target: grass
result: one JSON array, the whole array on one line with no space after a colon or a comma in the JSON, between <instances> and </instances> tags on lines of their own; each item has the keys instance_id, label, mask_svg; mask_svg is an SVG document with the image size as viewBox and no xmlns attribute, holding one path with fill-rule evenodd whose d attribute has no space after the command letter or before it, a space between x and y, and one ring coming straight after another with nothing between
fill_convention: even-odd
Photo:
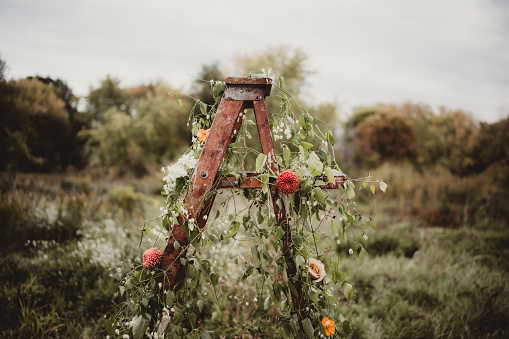
<instances>
[{"instance_id":1,"label":"grass","mask_svg":"<svg viewBox=\"0 0 509 339\"><path fill-rule=\"evenodd\" d=\"M345 257L344 268L358 292L356 301L345 304L345 313L351 316L354 327L353 338L502 338L509 336L509 289L506 283L509 277L505 263L508 257L506 247L502 247L507 240L509 232L496 232L478 231L465 228L460 229L424 228L408 222L378 230L367 248L369 255L362 260L352 257Z\"/></svg>"},{"instance_id":2,"label":"grass","mask_svg":"<svg viewBox=\"0 0 509 339\"><path fill-rule=\"evenodd\" d=\"M389 168L384 166L372 172L373 179L383 178L389 185L387 194L373 200L363 193L358 193L359 206L369 209L374 202L376 231L369 230L368 255L361 260L348 254L348 247L341 243L338 250L343 268L356 291L352 301L341 299L343 314L354 324L351 338L509 338L509 230L503 219L507 212L501 209L506 196L492 180L504 180L499 176L478 176L467 179L453 177L446 173L422 174L407 166ZM145 220L158 214L161 198L158 194L158 179L129 180L112 180L75 175L23 175L18 177L17 191L5 176L0 177L0 224L2 233L0 255L0 332L4 338L97 338L106 336L104 318L119 300L115 295L121 271L139 257L145 247L153 247L146 237L139 249L139 229ZM231 300L231 318L224 319L225 324L256 313L253 297L247 288L247 294ZM219 315L213 307L214 301L205 298L205 309L210 311L208 322L212 324ZM221 249L209 250L209 255L224 258L217 264L227 270L230 265ZM229 334L228 329L218 329L217 333ZM123 261L120 271L115 270Z\"/></svg>"}]
</instances>

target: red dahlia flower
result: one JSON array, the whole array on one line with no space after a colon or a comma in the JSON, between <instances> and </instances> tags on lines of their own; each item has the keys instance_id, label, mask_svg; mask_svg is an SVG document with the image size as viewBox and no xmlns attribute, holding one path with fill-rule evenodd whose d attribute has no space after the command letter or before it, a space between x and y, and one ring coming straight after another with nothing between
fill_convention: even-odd
<instances>
[{"instance_id":1,"label":"red dahlia flower","mask_svg":"<svg viewBox=\"0 0 509 339\"><path fill-rule=\"evenodd\" d=\"M297 190L299 186L299 179L297 175L295 174L290 170L285 170L279 174L276 183L277 186L280 191L285 194L291 194L297 191Z\"/></svg>"},{"instance_id":2,"label":"red dahlia flower","mask_svg":"<svg viewBox=\"0 0 509 339\"><path fill-rule=\"evenodd\" d=\"M147 268L151 268L157 265L159 262L161 258L162 254L159 249L155 248L150 248L145 251L143 255L143 265Z\"/></svg>"}]
</instances>

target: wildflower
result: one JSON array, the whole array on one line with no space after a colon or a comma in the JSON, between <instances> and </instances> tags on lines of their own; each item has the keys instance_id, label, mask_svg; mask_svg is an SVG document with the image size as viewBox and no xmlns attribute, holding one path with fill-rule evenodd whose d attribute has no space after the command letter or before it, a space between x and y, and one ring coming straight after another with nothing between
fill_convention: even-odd
<instances>
[{"instance_id":1,"label":"wildflower","mask_svg":"<svg viewBox=\"0 0 509 339\"><path fill-rule=\"evenodd\" d=\"M199 129L197 136L200 142L205 142L207 138L210 131L210 129L205 130L201 129Z\"/></svg>"},{"instance_id":2,"label":"wildflower","mask_svg":"<svg viewBox=\"0 0 509 339\"><path fill-rule=\"evenodd\" d=\"M318 260L313 258L309 258L307 262L308 268L308 273L311 278L314 282L318 282L322 281L326 274L325 272L324 265L321 261Z\"/></svg>"},{"instance_id":3,"label":"wildflower","mask_svg":"<svg viewBox=\"0 0 509 339\"><path fill-rule=\"evenodd\" d=\"M276 183L277 186L280 191L285 194L291 194L298 190L299 183L299 179L297 175L295 174L290 170L285 170L279 174Z\"/></svg>"},{"instance_id":4,"label":"wildflower","mask_svg":"<svg viewBox=\"0 0 509 339\"><path fill-rule=\"evenodd\" d=\"M325 329L325 332L327 336L331 336L330 335L335 333L335 322L331 320L326 317L325 316L322 320L322 323Z\"/></svg>"},{"instance_id":5,"label":"wildflower","mask_svg":"<svg viewBox=\"0 0 509 339\"><path fill-rule=\"evenodd\" d=\"M353 254L353 251L350 247L349 252L350 255Z\"/></svg>"},{"instance_id":6,"label":"wildflower","mask_svg":"<svg viewBox=\"0 0 509 339\"><path fill-rule=\"evenodd\" d=\"M143 255L143 265L147 268L151 268L155 266L159 263L162 254L161 253L159 249L155 248L151 248L147 250L146 250Z\"/></svg>"}]
</instances>

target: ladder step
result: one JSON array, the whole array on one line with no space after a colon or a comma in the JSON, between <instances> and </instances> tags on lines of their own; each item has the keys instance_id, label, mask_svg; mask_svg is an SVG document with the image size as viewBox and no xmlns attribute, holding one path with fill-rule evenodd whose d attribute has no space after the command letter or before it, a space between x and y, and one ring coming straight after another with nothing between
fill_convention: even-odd
<instances>
[{"instance_id":1,"label":"ladder step","mask_svg":"<svg viewBox=\"0 0 509 339\"><path fill-rule=\"evenodd\" d=\"M262 184L258 178L261 173L251 172L245 172L239 180L235 177L219 177L217 180L217 188L221 188L260 189ZM337 189L340 187L342 187L347 177L343 175L335 175L335 183L330 182L327 176L320 176L316 178L325 182L325 185L321 185L318 187L325 189Z\"/></svg>"}]
</instances>

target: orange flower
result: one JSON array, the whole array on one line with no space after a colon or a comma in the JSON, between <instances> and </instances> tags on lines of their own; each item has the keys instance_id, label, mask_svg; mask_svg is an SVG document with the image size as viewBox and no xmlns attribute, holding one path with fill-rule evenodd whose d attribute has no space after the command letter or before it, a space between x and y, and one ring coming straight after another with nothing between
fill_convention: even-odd
<instances>
[{"instance_id":1,"label":"orange flower","mask_svg":"<svg viewBox=\"0 0 509 339\"><path fill-rule=\"evenodd\" d=\"M322 320L322 323L325 329L325 332L327 336L331 336L330 335L335 333L335 322L331 320L326 317L325 316Z\"/></svg>"},{"instance_id":2,"label":"orange flower","mask_svg":"<svg viewBox=\"0 0 509 339\"><path fill-rule=\"evenodd\" d=\"M197 136L200 142L205 142L207 138L210 131L210 129L205 130L201 129L199 129Z\"/></svg>"}]
</instances>

